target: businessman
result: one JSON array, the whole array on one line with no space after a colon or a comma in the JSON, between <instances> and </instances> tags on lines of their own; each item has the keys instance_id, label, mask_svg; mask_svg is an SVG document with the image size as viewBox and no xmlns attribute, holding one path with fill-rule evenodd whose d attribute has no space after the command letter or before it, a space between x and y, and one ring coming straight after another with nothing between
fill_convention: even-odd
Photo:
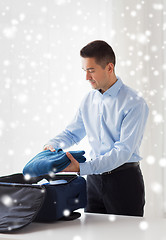
<instances>
[{"instance_id":1,"label":"businessman","mask_svg":"<svg viewBox=\"0 0 166 240\"><path fill-rule=\"evenodd\" d=\"M84 98L72 122L68 125L64 131L51 140L44 146L44 150L55 151L55 148L67 148L78 143L87 135L89 143L91 147L90 159L84 163L78 163L70 153L66 153L71 162L69 166L62 171L78 172L82 176L87 174L87 192L88 202L85 212L138 216L143 216L144 212L145 198L144 182L139 163L141 159L139 151L148 115L148 107L144 99L138 95L136 91L125 85L121 79L115 73L115 69L116 59L115 54L111 46L104 41L98 40L91 42L81 49L80 54L82 62L82 68L86 73L86 80L91 84L92 89Z\"/></svg>"}]
</instances>

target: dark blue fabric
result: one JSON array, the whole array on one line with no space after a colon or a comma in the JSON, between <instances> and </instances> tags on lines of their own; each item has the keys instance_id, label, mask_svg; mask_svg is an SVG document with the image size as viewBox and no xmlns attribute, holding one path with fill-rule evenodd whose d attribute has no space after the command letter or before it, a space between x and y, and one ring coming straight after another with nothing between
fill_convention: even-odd
<instances>
[{"instance_id":1,"label":"dark blue fabric","mask_svg":"<svg viewBox=\"0 0 166 240\"><path fill-rule=\"evenodd\" d=\"M80 208L84 208L85 207L87 203L86 188L86 181L83 177L77 176L67 183L58 185L54 185L48 184L49 185L44 185L45 188L47 193L47 197L46 197L41 209L40 210L34 221L41 222L50 222L58 220L64 217L65 212L63 211L67 210L70 213ZM63 180L63 175L62 178Z\"/></svg>"},{"instance_id":2,"label":"dark blue fabric","mask_svg":"<svg viewBox=\"0 0 166 240\"><path fill-rule=\"evenodd\" d=\"M33 177L39 176L52 173L52 172L55 173L59 172L66 168L71 162L64 151L61 149L56 149L56 151L54 152L49 151L51 150L46 150L39 153L26 164L23 170L23 175L28 174ZM76 160L80 163L82 163L86 161L86 159L83 155L85 154L85 151L69 151Z\"/></svg>"},{"instance_id":3,"label":"dark blue fabric","mask_svg":"<svg viewBox=\"0 0 166 240\"><path fill-rule=\"evenodd\" d=\"M48 181L53 180L53 181L60 180L66 180L66 183L53 185L54 184L38 185L31 185L43 179L43 177L32 177L30 180L26 180L22 173L6 176L0 177L0 232L12 232L12 230L16 230L21 228L29 224L33 221L42 222L51 222L59 220L72 220L80 217L80 214L72 211L78 210L77 209L86 207L87 202L86 189L86 180L82 177L78 176L75 174L55 174L53 178L48 175L45 175L44 178L48 180ZM18 201L6 201L6 195L10 200L15 199ZM64 217L66 209L70 215Z\"/></svg>"}]
</instances>

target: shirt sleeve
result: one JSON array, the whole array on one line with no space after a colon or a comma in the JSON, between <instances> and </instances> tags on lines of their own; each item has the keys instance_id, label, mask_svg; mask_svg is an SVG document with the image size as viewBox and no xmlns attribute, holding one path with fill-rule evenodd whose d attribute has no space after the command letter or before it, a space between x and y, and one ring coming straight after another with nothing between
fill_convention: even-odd
<instances>
[{"instance_id":1,"label":"shirt sleeve","mask_svg":"<svg viewBox=\"0 0 166 240\"><path fill-rule=\"evenodd\" d=\"M66 129L59 134L54 138L47 142L48 145L52 145L55 148L64 148L62 149L68 148L75 144L77 144L84 138L86 134L84 125L82 120L82 116L80 108L79 108L73 120L66 128Z\"/></svg>"},{"instance_id":2,"label":"shirt sleeve","mask_svg":"<svg viewBox=\"0 0 166 240\"><path fill-rule=\"evenodd\" d=\"M128 112L125 116L122 121L120 132L120 137L118 141L115 141L113 148L108 152L91 161L80 164L80 175L96 174L100 174L104 172L110 171L129 161L132 156L132 161L134 158L134 152L137 146L140 146L148 115L148 107L144 100L143 99L139 101L132 108L128 110ZM138 157L137 160L138 162Z\"/></svg>"}]
</instances>

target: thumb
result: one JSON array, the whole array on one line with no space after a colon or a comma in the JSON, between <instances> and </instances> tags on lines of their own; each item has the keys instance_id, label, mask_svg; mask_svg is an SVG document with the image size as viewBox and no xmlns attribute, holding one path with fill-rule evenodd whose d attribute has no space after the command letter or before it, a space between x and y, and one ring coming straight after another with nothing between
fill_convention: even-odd
<instances>
[{"instance_id":1,"label":"thumb","mask_svg":"<svg viewBox=\"0 0 166 240\"><path fill-rule=\"evenodd\" d=\"M71 160L71 162L75 161L75 158L68 152L66 152L67 157Z\"/></svg>"}]
</instances>

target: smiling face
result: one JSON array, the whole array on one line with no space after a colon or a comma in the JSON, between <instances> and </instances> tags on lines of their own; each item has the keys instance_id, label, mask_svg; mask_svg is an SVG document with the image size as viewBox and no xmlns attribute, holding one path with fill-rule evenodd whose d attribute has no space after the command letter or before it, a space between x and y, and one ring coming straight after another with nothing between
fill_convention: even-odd
<instances>
[{"instance_id":1,"label":"smiling face","mask_svg":"<svg viewBox=\"0 0 166 240\"><path fill-rule=\"evenodd\" d=\"M86 70L86 80L88 80L90 82L93 89L101 89L101 92L104 93L114 82L114 73L113 68L114 70L114 65L111 63L107 64L105 68L102 68L100 65L96 63L95 58L82 58L82 68L85 72Z\"/></svg>"}]
</instances>

